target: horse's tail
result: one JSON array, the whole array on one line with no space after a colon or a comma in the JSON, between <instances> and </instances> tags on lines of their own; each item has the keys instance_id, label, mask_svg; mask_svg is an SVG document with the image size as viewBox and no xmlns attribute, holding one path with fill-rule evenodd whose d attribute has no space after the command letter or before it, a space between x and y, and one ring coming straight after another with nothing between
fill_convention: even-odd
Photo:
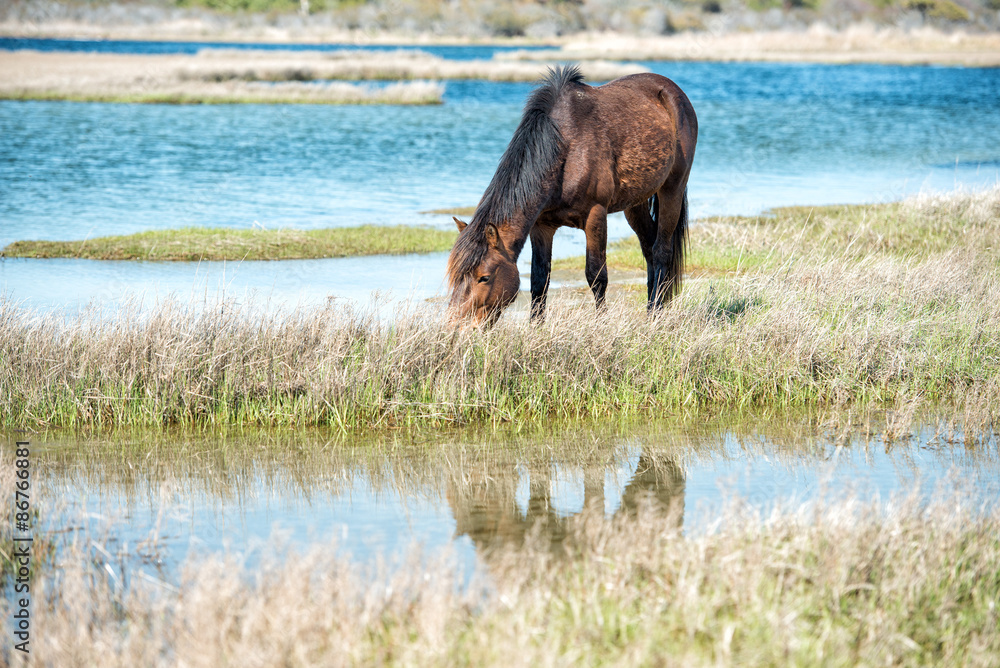
<instances>
[{"instance_id":1,"label":"horse's tail","mask_svg":"<svg viewBox=\"0 0 1000 668\"><path fill-rule=\"evenodd\" d=\"M669 297L673 297L679 293L681 287L688 226L688 203L687 190L686 187L677 223L672 234L671 243L670 265L668 270L671 280Z\"/></svg>"}]
</instances>

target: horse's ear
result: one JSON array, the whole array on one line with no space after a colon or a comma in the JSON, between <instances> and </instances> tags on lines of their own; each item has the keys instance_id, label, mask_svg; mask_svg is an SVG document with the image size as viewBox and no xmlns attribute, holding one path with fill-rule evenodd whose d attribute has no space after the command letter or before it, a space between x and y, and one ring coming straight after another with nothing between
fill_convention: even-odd
<instances>
[{"instance_id":1,"label":"horse's ear","mask_svg":"<svg viewBox=\"0 0 1000 668\"><path fill-rule=\"evenodd\" d=\"M493 223L488 223L485 227L485 237L490 247L494 248L498 248L500 245L499 233L497 228Z\"/></svg>"},{"instance_id":2,"label":"horse's ear","mask_svg":"<svg viewBox=\"0 0 1000 668\"><path fill-rule=\"evenodd\" d=\"M460 233L467 227L467 223L464 222L456 217L453 216L453 220L454 220L457 226Z\"/></svg>"}]
</instances>

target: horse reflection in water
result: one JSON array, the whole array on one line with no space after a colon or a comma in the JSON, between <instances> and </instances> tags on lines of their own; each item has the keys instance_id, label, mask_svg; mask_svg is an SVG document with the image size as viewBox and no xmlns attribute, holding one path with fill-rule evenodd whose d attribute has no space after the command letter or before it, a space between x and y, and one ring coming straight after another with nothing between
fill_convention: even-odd
<instances>
[{"instance_id":1,"label":"horse reflection in water","mask_svg":"<svg viewBox=\"0 0 1000 668\"><path fill-rule=\"evenodd\" d=\"M517 501L517 490L520 482L519 467L512 463L481 462L450 477L447 498L456 522L456 537L466 535L472 540L479 554L486 555L498 548L521 545L528 535L537 532L538 536L549 540L552 549L559 549L568 535L572 523L581 515L587 513L603 516L605 505L605 463L594 463L584 466L584 507L577 513L566 514L554 511L552 495L552 460L528 463L529 495L526 507L522 511ZM671 526L679 529L683 522L685 479L683 470L673 459L642 451L634 474L623 490L617 516L635 516L645 504L650 511L664 514Z\"/></svg>"}]
</instances>

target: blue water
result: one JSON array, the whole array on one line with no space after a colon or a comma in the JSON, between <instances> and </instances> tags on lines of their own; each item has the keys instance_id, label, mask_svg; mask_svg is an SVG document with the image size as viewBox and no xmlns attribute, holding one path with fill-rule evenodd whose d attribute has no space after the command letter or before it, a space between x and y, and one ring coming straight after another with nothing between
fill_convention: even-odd
<instances>
[{"instance_id":1,"label":"blue water","mask_svg":"<svg viewBox=\"0 0 1000 668\"><path fill-rule=\"evenodd\" d=\"M21 50L104 53L151 54L194 54L203 49L244 49L294 51L387 50L417 50L448 59L490 59L496 54L516 50L546 50L554 47L519 47L492 45L460 46L436 45L391 45L356 43L297 43L185 41L143 41L121 40L62 39L8 37L0 37L0 50Z\"/></svg>"},{"instance_id":2,"label":"blue water","mask_svg":"<svg viewBox=\"0 0 1000 668\"><path fill-rule=\"evenodd\" d=\"M450 216L421 214L428 209L476 204L517 123L529 84L450 81L443 105L430 107L234 105L196 106L92 104L49 102L0 102L0 247L17 239L75 239L183 226L280 227L315 228L366 223L452 225ZM689 188L693 215L751 214L776 206L889 201L919 192L993 186L1000 177L1000 70L967 68L650 62L647 66L676 80L689 95L699 115L700 139ZM43 308L76 307L88 300L84 290L71 290L63 300L56 285L93 283L92 274L112 273L136 291L189 293L195 273L190 266L125 263L111 270L78 261L26 266L3 261L0 265L0 291ZM444 258L364 259L379 268L404 266L406 279L381 284L380 271L356 294L362 300L375 291L426 293L408 278L418 275L421 286L441 286ZM284 284L270 295L290 301L322 299L327 294L305 275L301 284ZM246 265L232 288L247 291L268 283L272 267ZM566 231L557 236L556 256L583 252L582 233ZM330 260L328 274L355 280L358 264ZM631 234L620 214L610 220L610 238Z\"/></svg>"},{"instance_id":3,"label":"blue water","mask_svg":"<svg viewBox=\"0 0 1000 668\"><path fill-rule=\"evenodd\" d=\"M127 300L138 299L147 307L173 296L183 302L215 304L221 301L233 301L262 306L289 307L301 304L321 304L331 298L346 300L358 305L369 305L378 294L388 299L418 303L441 293L444 288L443 277L428 267L445 266L446 252L426 255L406 255L389 258L343 258L316 260L207 262L165 262L103 261L68 259L27 259L15 258L0 260L0 281L28 289L9 291L8 298L28 306L85 305L92 302L102 304L121 304Z\"/></svg>"}]
</instances>

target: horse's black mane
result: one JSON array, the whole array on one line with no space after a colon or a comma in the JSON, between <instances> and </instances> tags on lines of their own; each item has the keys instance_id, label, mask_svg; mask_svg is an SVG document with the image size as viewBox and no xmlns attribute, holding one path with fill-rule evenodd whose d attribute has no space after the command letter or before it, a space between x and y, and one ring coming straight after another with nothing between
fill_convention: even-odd
<instances>
[{"instance_id":1,"label":"horse's black mane","mask_svg":"<svg viewBox=\"0 0 1000 668\"><path fill-rule=\"evenodd\" d=\"M485 230L488 223L501 224L523 210L538 193L539 186L552 170L562 150L562 137L551 116L553 108L563 91L570 85L583 83L583 76L577 65L552 68L528 98L521 120L467 228L459 237L450 256L448 272L452 286L479 265L487 249Z\"/></svg>"},{"instance_id":2,"label":"horse's black mane","mask_svg":"<svg viewBox=\"0 0 1000 668\"><path fill-rule=\"evenodd\" d=\"M562 146L561 135L550 114L559 96L568 85L582 83L583 77L578 66L552 68L528 98L521 120L473 217L473 224L481 219L487 222L499 223L512 217L526 205L529 198L537 194L538 184L547 177L560 153Z\"/></svg>"}]
</instances>

